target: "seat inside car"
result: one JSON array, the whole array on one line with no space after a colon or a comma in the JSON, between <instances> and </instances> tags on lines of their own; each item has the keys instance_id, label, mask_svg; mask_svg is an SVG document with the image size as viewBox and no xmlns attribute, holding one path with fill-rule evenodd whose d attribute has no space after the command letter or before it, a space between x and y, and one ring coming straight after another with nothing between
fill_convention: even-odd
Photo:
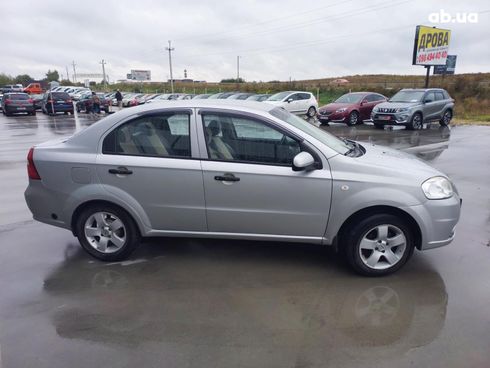
<instances>
[{"instance_id":1,"label":"seat inside car","mask_svg":"<svg viewBox=\"0 0 490 368\"><path fill-rule=\"evenodd\" d=\"M208 145L209 150L210 158L217 159L234 160L234 152L230 145L224 142L222 138L221 126L220 122L216 120L212 120L206 128L206 138Z\"/></svg>"},{"instance_id":2,"label":"seat inside car","mask_svg":"<svg viewBox=\"0 0 490 368\"><path fill-rule=\"evenodd\" d=\"M170 145L166 141L164 137L160 137L157 133L153 125L149 122L145 122L138 125L134 134L133 139L139 150L142 150L143 153L157 155L161 155L168 156L169 154Z\"/></svg>"}]
</instances>

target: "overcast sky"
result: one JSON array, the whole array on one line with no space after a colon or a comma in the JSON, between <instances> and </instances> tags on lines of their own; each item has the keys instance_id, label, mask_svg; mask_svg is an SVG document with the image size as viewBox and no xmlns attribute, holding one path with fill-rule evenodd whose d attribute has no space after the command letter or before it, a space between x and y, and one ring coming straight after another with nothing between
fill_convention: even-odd
<instances>
[{"instance_id":1,"label":"overcast sky","mask_svg":"<svg viewBox=\"0 0 490 368\"><path fill-rule=\"evenodd\" d=\"M410 65L416 24L433 25L453 30L450 53L458 55L456 72L490 72L490 3L486 0L454 0L444 1L422 0L280 0L195 0L181 1L121 0L72 2L59 0L27 0L4 3L0 15L2 31L0 35L0 71L13 75L28 74L36 78L42 78L48 69L56 69L65 75L67 65L72 76L71 62L75 61L78 73L101 73L100 60L107 60L106 70L111 80L122 79L132 69L149 69L152 73L152 79L158 81L167 79L169 75L167 40L172 40L175 50L173 54L174 78L183 78L185 68L189 77L197 80L218 81L223 78L236 77L236 57L240 55L240 75L247 80L267 80L309 79L358 74L424 74L424 67ZM456 24L436 24L429 21L430 13L439 13L441 9L450 14L480 12L477 23Z\"/></svg>"}]
</instances>

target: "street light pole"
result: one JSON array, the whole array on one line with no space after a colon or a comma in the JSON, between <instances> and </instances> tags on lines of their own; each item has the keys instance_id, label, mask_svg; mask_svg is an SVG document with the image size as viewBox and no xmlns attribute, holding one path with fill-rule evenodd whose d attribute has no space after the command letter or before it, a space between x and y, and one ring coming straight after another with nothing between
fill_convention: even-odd
<instances>
[{"instance_id":1,"label":"street light pole","mask_svg":"<svg viewBox=\"0 0 490 368\"><path fill-rule=\"evenodd\" d=\"M168 50L169 56L169 63L170 75L171 89L171 93L174 93L173 73L172 70L172 61L171 54L173 50L174 52L174 48L171 47L171 42L169 39L168 43L168 47L166 47L167 52Z\"/></svg>"},{"instance_id":2,"label":"street light pole","mask_svg":"<svg viewBox=\"0 0 490 368\"><path fill-rule=\"evenodd\" d=\"M240 72L240 56L237 56L237 77L236 81L237 85L237 89L239 90Z\"/></svg>"},{"instance_id":3,"label":"street light pole","mask_svg":"<svg viewBox=\"0 0 490 368\"><path fill-rule=\"evenodd\" d=\"M106 90L107 84L105 70L105 65L106 63L103 58L102 61L99 63L102 65L103 77L104 90Z\"/></svg>"}]
</instances>

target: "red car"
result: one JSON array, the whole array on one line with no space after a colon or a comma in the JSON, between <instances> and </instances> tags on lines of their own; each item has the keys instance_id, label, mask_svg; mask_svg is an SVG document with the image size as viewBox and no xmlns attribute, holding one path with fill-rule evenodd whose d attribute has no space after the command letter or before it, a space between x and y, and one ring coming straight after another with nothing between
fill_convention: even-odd
<instances>
[{"instance_id":1,"label":"red car","mask_svg":"<svg viewBox=\"0 0 490 368\"><path fill-rule=\"evenodd\" d=\"M335 122L343 122L350 126L355 125L369 119L373 108L378 104L387 101L387 98L381 94L369 92L355 92L343 95L333 102L319 108L317 115L318 120L322 123Z\"/></svg>"}]
</instances>

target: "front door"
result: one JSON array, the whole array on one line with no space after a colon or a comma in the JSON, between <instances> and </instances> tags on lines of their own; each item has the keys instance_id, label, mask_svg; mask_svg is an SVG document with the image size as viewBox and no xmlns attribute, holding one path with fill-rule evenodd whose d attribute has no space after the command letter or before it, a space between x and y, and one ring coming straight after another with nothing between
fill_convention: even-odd
<instances>
[{"instance_id":1,"label":"front door","mask_svg":"<svg viewBox=\"0 0 490 368\"><path fill-rule=\"evenodd\" d=\"M304 148L298 141L278 128L260 119L227 113L202 112L202 131L209 159L202 162L208 228L210 232L216 232L288 236L305 236L321 238L325 231L329 213L332 180L329 168L296 172L292 170L292 158Z\"/></svg>"},{"instance_id":2,"label":"front door","mask_svg":"<svg viewBox=\"0 0 490 368\"><path fill-rule=\"evenodd\" d=\"M102 153L97 156L97 173L106 190L121 198L133 201L142 207L149 219L151 228L156 230L195 231L207 231L206 225L203 184L200 160L191 158L191 113L174 111L155 113L136 118L120 125L105 137Z\"/></svg>"}]
</instances>

